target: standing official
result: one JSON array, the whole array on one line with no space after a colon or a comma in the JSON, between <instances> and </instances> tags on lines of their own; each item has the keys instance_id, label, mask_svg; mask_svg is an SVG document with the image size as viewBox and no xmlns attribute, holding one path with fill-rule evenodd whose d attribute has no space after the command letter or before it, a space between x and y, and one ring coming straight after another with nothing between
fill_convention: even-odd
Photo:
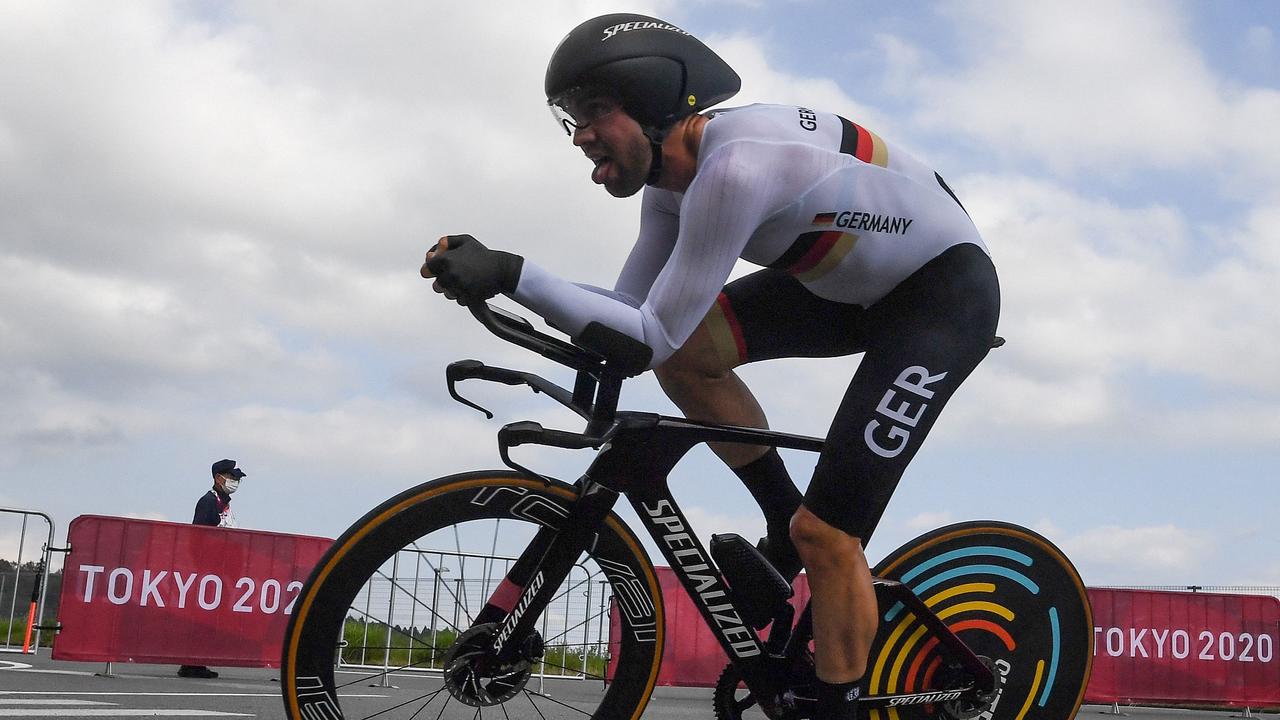
<instances>
[{"instance_id":1,"label":"standing official","mask_svg":"<svg viewBox=\"0 0 1280 720\"><path fill-rule=\"evenodd\" d=\"M230 509L231 497L238 489L241 480L246 474L236 466L236 461L229 459L222 459L212 464L213 487L197 501L192 524L219 527L235 527L235 521ZM218 678L218 673L204 666L182 665L177 672L180 677L208 679Z\"/></svg>"}]
</instances>

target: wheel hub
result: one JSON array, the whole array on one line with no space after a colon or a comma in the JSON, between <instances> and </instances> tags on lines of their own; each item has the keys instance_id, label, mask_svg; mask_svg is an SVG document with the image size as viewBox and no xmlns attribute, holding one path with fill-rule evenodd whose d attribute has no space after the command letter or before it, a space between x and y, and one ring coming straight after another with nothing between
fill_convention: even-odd
<instances>
[{"instance_id":1,"label":"wheel hub","mask_svg":"<svg viewBox=\"0 0 1280 720\"><path fill-rule=\"evenodd\" d=\"M996 686L987 692L974 691L963 695L958 699L944 703L942 707L945 715L954 720L971 720L981 715L993 706L1001 693L1001 685L998 680ZM973 678L961 668L953 665L943 677L942 687L946 689L973 686ZM979 656L979 660L998 678L994 661L986 656Z\"/></svg>"},{"instance_id":2,"label":"wheel hub","mask_svg":"<svg viewBox=\"0 0 1280 720\"><path fill-rule=\"evenodd\" d=\"M523 645L526 651L513 661L500 661L491 651L492 640L498 629L497 624L490 623L472 627L461 634L447 653L444 662L444 682L451 695L465 704L475 707L486 707L504 703L522 690L531 675L533 662L540 658L543 642L536 630Z\"/></svg>"}]
</instances>

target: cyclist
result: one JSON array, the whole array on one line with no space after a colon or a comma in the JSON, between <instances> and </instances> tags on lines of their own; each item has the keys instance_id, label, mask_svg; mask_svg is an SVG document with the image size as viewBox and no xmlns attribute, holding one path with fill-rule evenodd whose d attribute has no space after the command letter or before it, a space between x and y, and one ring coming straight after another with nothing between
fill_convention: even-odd
<instances>
[{"instance_id":1,"label":"cyclist","mask_svg":"<svg viewBox=\"0 0 1280 720\"><path fill-rule=\"evenodd\" d=\"M836 115L793 106L758 105L703 113L738 92L741 79L721 58L685 30L652 17L615 13L583 22L564 38L549 61L545 90L553 112L592 164L591 179L619 198L644 190L638 238L612 291L570 283L515 254L489 249L469 235L445 236L428 252L421 272L437 290L467 306L502 292L573 336L595 320L642 341L653 350L652 367L670 399L690 418L743 426L768 427L762 408L733 370L740 364L773 358L863 355L829 429L827 441L803 500L774 448L733 445L712 448L742 479L767 516L766 554L789 578L797 572L795 552L807 570L812 597L819 718L852 718L877 623L876 603L864 549L899 479L947 401L992 346L999 309L999 286L987 249L962 205L936 172L863 127ZM724 285L739 258L764 268Z\"/></svg>"}]
</instances>

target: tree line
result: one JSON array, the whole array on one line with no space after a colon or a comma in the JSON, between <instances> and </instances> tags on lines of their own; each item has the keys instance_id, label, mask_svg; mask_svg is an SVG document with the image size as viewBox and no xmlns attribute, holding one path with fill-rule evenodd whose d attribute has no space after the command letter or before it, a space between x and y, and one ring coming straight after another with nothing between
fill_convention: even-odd
<instances>
[{"instance_id":1,"label":"tree line","mask_svg":"<svg viewBox=\"0 0 1280 720\"><path fill-rule=\"evenodd\" d=\"M34 589L41 579L41 569L37 562L25 562L20 565L12 561L0 559L0 627L6 626L11 614L16 627L25 626ZM51 624L56 617L64 573L60 570L49 574L47 589L44 601L45 609L42 624Z\"/></svg>"}]
</instances>

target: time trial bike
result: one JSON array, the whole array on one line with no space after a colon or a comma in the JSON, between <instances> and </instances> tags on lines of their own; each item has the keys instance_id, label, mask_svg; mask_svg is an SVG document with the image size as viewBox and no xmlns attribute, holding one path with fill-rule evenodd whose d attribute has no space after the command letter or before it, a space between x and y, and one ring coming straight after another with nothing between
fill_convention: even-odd
<instances>
[{"instance_id":1,"label":"time trial bike","mask_svg":"<svg viewBox=\"0 0 1280 720\"><path fill-rule=\"evenodd\" d=\"M533 374L467 360L452 363L446 371L449 393L458 401L489 413L458 394L455 384L468 378L529 387L561 403L586 421L582 432L549 429L530 421L507 424L498 431L498 451L508 469L445 476L405 491L371 510L332 544L297 597L286 634L281 665L283 700L289 720L336 720L340 718L593 718L599 720L639 720L658 681L664 647L680 641L668 633L661 580L641 542L613 508L625 496L729 661L715 686L711 708L718 720L813 718L815 703L810 607L795 607L791 585L751 544L734 534L715 535L705 546L668 487L668 473L699 442L742 443L819 452L823 439L616 409L622 384L649 365L648 347L596 323L570 343L542 332L521 318L481 303L471 313L495 335L577 371L572 390ZM891 553L873 568L881 616L859 702L871 720L937 717L955 720L1071 720L1082 701L1091 665L1092 617L1085 586L1066 556L1041 535L1016 525L986 521L958 523L926 533ZM459 578L451 619L418 586L430 584L432 599L440 594L443 567L412 585L386 569L408 548L420 558L431 548L447 544L453 557L494 558L493 547L468 555L464 543L496 544L498 535L518 546L496 581L484 586L481 600L468 604ZM585 566L608 587L608 646L593 671L579 647L573 664L582 676L601 679L599 689L551 692L543 682L548 667L571 663L566 637L583 623L567 619L568 598L584 592L578 571ZM545 477L511 459L510 449L527 444L597 451L587 471L573 484ZM371 640L368 601L359 597L379 577L401 604L388 618L416 611L449 627L426 638L413 622L385 620ZM349 674L344 653L381 645L383 667ZM416 687L390 695L368 691L362 685L377 678L385 688L391 675ZM409 651L391 652L396 632L408 638ZM432 674L405 674L417 667L439 668Z\"/></svg>"}]
</instances>

